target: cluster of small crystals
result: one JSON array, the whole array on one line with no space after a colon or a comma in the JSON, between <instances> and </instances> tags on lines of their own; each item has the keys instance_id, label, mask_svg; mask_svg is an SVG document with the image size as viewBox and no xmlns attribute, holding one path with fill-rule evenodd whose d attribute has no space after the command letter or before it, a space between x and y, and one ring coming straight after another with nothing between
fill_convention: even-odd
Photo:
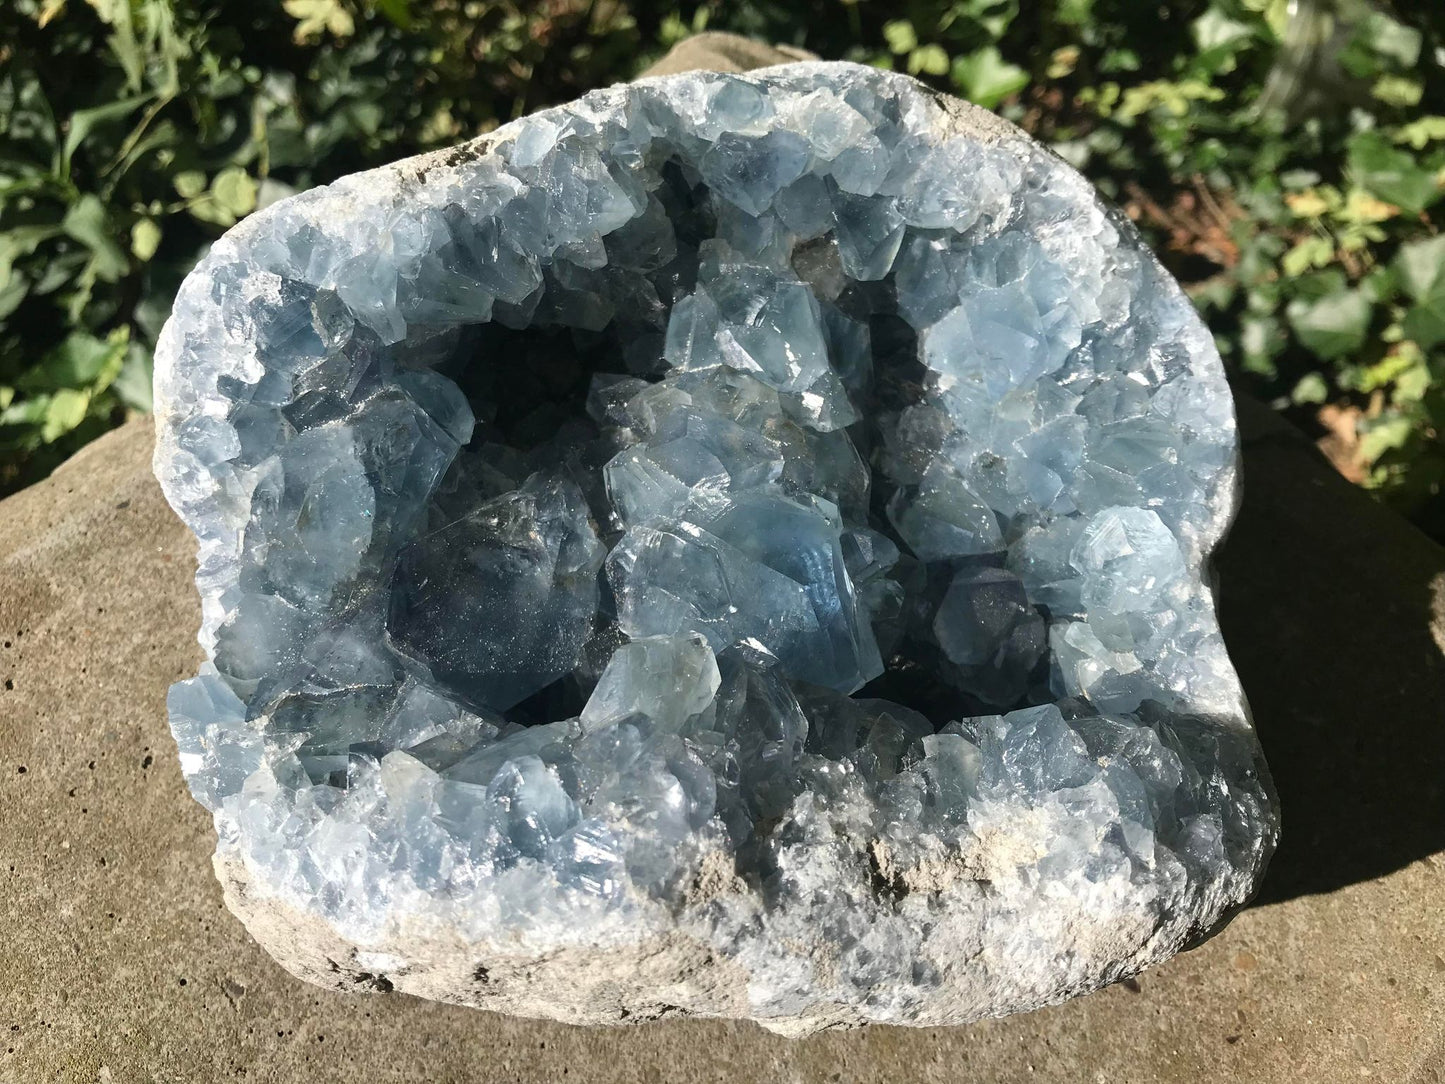
<instances>
[{"instance_id":1,"label":"cluster of small crystals","mask_svg":"<svg viewBox=\"0 0 1445 1084\"><path fill-rule=\"evenodd\" d=\"M1223 879L1247 886L1267 849L1273 821L1201 569L1233 498L1233 419L1216 354L1185 299L1074 173L1046 153L945 135L940 106L908 81L849 67L813 67L757 79L698 74L601 93L511 126L481 149L346 181L271 208L222 241L183 288L163 341L159 471L169 497L199 538L207 668L171 690L170 716L192 791L273 889L363 940L403 913L431 915L479 938L505 928L586 936L556 916L640 915L683 899L711 854L757 895L765 930L814 921L822 891L889 904L922 858L1004 825L1039 836L1014 873L1035 884L1126 880L1164 909ZM928 985L915 937L841 926L850 982Z\"/></svg>"}]
</instances>

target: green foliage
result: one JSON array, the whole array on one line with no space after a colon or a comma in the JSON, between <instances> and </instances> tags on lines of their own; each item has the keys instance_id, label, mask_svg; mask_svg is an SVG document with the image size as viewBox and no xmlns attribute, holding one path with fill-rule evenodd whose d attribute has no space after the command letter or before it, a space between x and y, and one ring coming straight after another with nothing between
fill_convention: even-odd
<instances>
[{"instance_id":1,"label":"green foliage","mask_svg":"<svg viewBox=\"0 0 1445 1084\"><path fill-rule=\"evenodd\" d=\"M542 15L521 4L398 0L185 0L7 0L0 8L0 493L28 483L131 412L150 409L151 350L180 280L211 240L257 207L340 175L452 142L530 109L633 74L642 38L626 8L598 3L558 4Z\"/></svg>"},{"instance_id":2,"label":"green foliage","mask_svg":"<svg viewBox=\"0 0 1445 1084\"><path fill-rule=\"evenodd\" d=\"M456 141L538 107L631 76L677 41L703 29L726 29L907 72L1001 112L1055 147L1132 216L1208 317L1233 375L1306 425L1323 406L1356 419L1356 467L1371 487L1442 535L1445 523L1445 238L1439 231L1445 188L1445 9L1378 0L1031 0L717 0L663 5L644 0L275 0L8 0L0 9L0 491L31 481L128 412L149 409L150 352L178 282L206 245L237 220L284 195L365 167Z\"/></svg>"}]
</instances>

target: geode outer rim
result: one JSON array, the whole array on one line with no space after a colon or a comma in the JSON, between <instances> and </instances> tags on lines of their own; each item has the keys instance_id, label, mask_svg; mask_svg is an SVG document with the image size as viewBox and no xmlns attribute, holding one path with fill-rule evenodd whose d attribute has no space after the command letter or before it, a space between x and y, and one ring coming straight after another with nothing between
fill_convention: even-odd
<instances>
[{"instance_id":1,"label":"geode outer rim","mask_svg":"<svg viewBox=\"0 0 1445 1084\"><path fill-rule=\"evenodd\" d=\"M687 933L682 913L664 936L609 940L592 946L581 942L544 957L464 941L453 931L407 919L380 942L363 946L347 940L322 918L294 907L256 876L236 842L221 833L213 863L229 908L272 956L292 973L322 987L355 991L401 990L421 997L520 1015L580 1024L630 1023L679 1013L669 991L688 1004L687 1015L751 1018L780 1035L803 1036L825 1028L858 1026L880 1018L864 1005L842 1005L823 999L792 1015L759 1018L751 1013L748 987L755 977L743 965L719 956L711 944ZM975 969L958 969L964 979L910 1018L891 1020L920 1026L954 1024L1052 1005L1134 974L1219 931L1256 892L1278 836L1278 804L1241 688L1235 718L1217 720L1250 740L1259 782L1275 814L1245 878L1216 878L1194 900L1195 910L1158 922L1144 914L1097 914L1082 905L1063 917L1068 961L1001 985L997 975ZM619 84L515 121L451 149L434 151L347 177L348 184L387 187L404 196L409 187L426 183L427 174L481 157L539 117L608 109L633 86L649 86L716 73L684 72ZM942 108L934 132L941 140L961 135L985 145L1013 145L1067 162L1009 122L980 107L937 92L906 76L842 62L804 61L723 76L750 82L767 77L856 72L871 79L896 80L930 97ZM1221 469L1210 505L1210 519L1187 544L1187 562L1213 603L1218 590L1211 557L1233 519L1239 503L1239 452L1236 422L1233 463ZM171 419L177 410L164 387L176 364L176 341L163 334L156 353L156 468L168 500L184 520L184 498L167 484L164 469L176 451ZM705 863L684 903L686 913L750 892L727 872ZM1134 240L1143 259L1158 261L1123 214L1096 194L1095 200L1122 235ZM244 245L271 217L269 207L231 229L225 243ZM938 875L975 877L989 854L956 855L957 868ZM336 213L345 214L354 189L332 187L324 196ZM1203 360L1224 387L1223 364L1212 350ZM1182 290L1166 271L1164 285L1188 305ZM959 957L979 956L977 945L959 943ZM993 842L1006 862L1010 840ZM199 639L209 650L204 624Z\"/></svg>"}]
</instances>

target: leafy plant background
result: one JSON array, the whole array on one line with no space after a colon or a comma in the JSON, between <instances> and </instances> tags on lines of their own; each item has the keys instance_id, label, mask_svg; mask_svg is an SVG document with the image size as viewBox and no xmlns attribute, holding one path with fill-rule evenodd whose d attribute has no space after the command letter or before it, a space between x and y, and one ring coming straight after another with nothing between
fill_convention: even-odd
<instances>
[{"instance_id":1,"label":"leafy plant background","mask_svg":"<svg viewBox=\"0 0 1445 1084\"><path fill-rule=\"evenodd\" d=\"M1445 527L1445 238L1439 230L1445 181L1445 5L1328 0L760 0L666 5L634 0L6 0L0 13L0 494L32 482L129 413L150 409L151 351L177 284L212 239L261 205L343 174L463 139L531 110L634 75L681 38L708 27L907 71L1000 112L1058 149L1135 219L1207 317L1236 380L1315 432L1340 470L1442 538Z\"/></svg>"}]
</instances>

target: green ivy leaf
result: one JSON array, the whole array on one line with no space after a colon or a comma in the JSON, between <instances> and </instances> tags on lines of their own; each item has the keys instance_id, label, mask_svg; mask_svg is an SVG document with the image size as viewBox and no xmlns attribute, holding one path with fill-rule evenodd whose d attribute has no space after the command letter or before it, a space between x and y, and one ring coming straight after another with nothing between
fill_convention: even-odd
<instances>
[{"instance_id":1,"label":"green ivy leaf","mask_svg":"<svg viewBox=\"0 0 1445 1084\"><path fill-rule=\"evenodd\" d=\"M1394 142L1407 144L1418 150L1424 149L1430 142L1445 140L1445 116L1428 115L1402 126L1395 131L1393 138Z\"/></svg>"},{"instance_id":2,"label":"green ivy leaf","mask_svg":"<svg viewBox=\"0 0 1445 1084\"><path fill-rule=\"evenodd\" d=\"M918 39L912 23L906 20L895 20L884 24L883 29L884 40L892 52L898 55L903 55L912 52L918 45Z\"/></svg>"},{"instance_id":3,"label":"green ivy leaf","mask_svg":"<svg viewBox=\"0 0 1445 1084\"><path fill-rule=\"evenodd\" d=\"M405 30L410 30L415 21L411 6L411 0L375 0L376 9L385 17L400 29Z\"/></svg>"},{"instance_id":4,"label":"green ivy leaf","mask_svg":"<svg viewBox=\"0 0 1445 1084\"><path fill-rule=\"evenodd\" d=\"M1402 319L1402 330L1407 337L1426 349L1445 341L1445 234L1402 245L1392 265L1401 288L1413 301Z\"/></svg>"},{"instance_id":5,"label":"green ivy leaf","mask_svg":"<svg viewBox=\"0 0 1445 1084\"><path fill-rule=\"evenodd\" d=\"M1421 402L1433 386L1434 382L1430 369L1423 362L1412 367L1400 375L1396 380L1393 397L1396 402Z\"/></svg>"},{"instance_id":6,"label":"green ivy leaf","mask_svg":"<svg viewBox=\"0 0 1445 1084\"><path fill-rule=\"evenodd\" d=\"M1224 46L1242 47L1253 35L1253 30L1248 24L1232 19L1217 7L1211 7L1194 22L1191 28L1198 48L1201 52Z\"/></svg>"},{"instance_id":7,"label":"green ivy leaf","mask_svg":"<svg viewBox=\"0 0 1445 1084\"><path fill-rule=\"evenodd\" d=\"M1360 38L1375 54L1392 61L1405 70L1415 67L1419 61L1422 44L1422 36L1418 30L1401 23L1379 11L1372 11L1365 20L1360 30Z\"/></svg>"},{"instance_id":8,"label":"green ivy leaf","mask_svg":"<svg viewBox=\"0 0 1445 1084\"><path fill-rule=\"evenodd\" d=\"M1402 245L1395 258L1394 265L1399 284L1410 296L1418 300L1427 296L1445 281L1445 234Z\"/></svg>"},{"instance_id":9,"label":"green ivy leaf","mask_svg":"<svg viewBox=\"0 0 1445 1084\"><path fill-rule=\"evenodd\" d=\"M105 122L129 115L152 98L152 94L148 93L78 111L71 115L61 153L62 176L69 177L74 153L94 129Z\"/></svg>"},{"instance_id":10,"label":"green ivy leaf","mask_svg":"<svg viewBox=\"0 0 1445 1084\"><path fill-rule=\"evenodd\" d=\"M255 181L242 168L230 167L217 174L211 185L211 194L217 204L236 219L249 213L255 208L257 188Z\"/></svg>"},{"instance_id":11,"label":"green ivy leaf","mask_svg":"<svg viewBox=\"0 0 1445 1084\"><path fill-rule=\"evenodd\" d=\"M952 6L950 13L945 19L952 19L954 12L962 14L982 28L989 38L996 41L1004 35L1019 13L1019 0L965 0L964 3Z\"/></svg>"},{"instance_id":12,"label":"green ivy leaf","mask_svg":"<svg viewBox=\"0 0 1445 1084\"><path fill-rule=\"evenodd\" d=\"M1322 375L1316 372L1312 372L1302 376L1295 386L1291 394L1291 399L1296 405L1307 404L1321 404L1327 401L1329 392L1328 384Z\"/></svg>"},{"instance_id":13,"label":"green ivy leaf","mask_svg":"<svg viewBox=\"0 0 1445 1084\"><path fill-rule=\"evenodd\" d=\"M128 330L121 328L102 341L84 330L72 332L34 367L25 372L17 383L18 389L31 393L57 392L63 389L103 390L119 375L129 341Z\"/></svg>"},{"instance_id":14,"label":"green ivy leaf","mask_svg":"<svg viewBox=\"0 0 1445 1084\"><path fill-rule=\"evenodd\" d=\"M1319 236L1311 236L1298 241L1281 259L1281 267L1285 275L1292 278L1297 277L1311 269L1325 266L1334 259L1334 245L1329 239Z\"/></svg>"},{"instance_id":15,"label":"green ivy leaf","mask_svg":"<svg viewBox=\"0 0 1445 1084\"><path fill-rule=\"evenodd\" d=\"M89 249L91 257L89 267L95 277L108 282L118 281L129 271L129 264L123 252L115 241L105 206L97 196L86 194L70 207L61 224L62 230Z\"/></svg>"},{"instance_id":16,"label":"green ivy leaf","mask_svg":"<svg viewBox=\"0 0 1445 1084\"><path fill-rule=\"evenodd\" d=\"M51 443L78 426L84 420L91 401L90 391L62 388L49 397L41 424L41 440L45 443Z\"/></svg>"},{"instance_id":17,"label":"green ivy leaf","mask_svg":"<svg viewBox=\"0 0 1445 1084\"><path fill-rule=\"evenodd\" d=\"M1365 461L1372 463L1386 452L1404 447L1416 430L1409 418L1399 413L1390 413L1361 425L1360 455Z\"/></svg>"},{"instance_id":18,"label":"green ivy leaf","mask_svg":"<svg viewBox=\"0 0 1445 1084\"><path fill-rule=\"evenodd\" d=\"M1338 267L1329 267L1323 270L1305 275L1291 283L1289 295L1306 303L1314 303L1324 298L1340 294L1347 288L1348 281L1342 269ZM1271 308L1278 304L1281 294L1277 291L1269 297ZM1255 293L1261 293L1267 284L1260 284Z\"/></svg>"},{"instance_id":19,"label":"green ivy leaf","mask_svg":"<svg viewBox=\"0 0 1445 1084\"><path fill-rule=\"evenodd\" d=\"M1027 87L1029 74L1022 68L1003 60L1001 53L995 46L990 45L969 55L955 58L952 68L952 81L969 100L986 108L992 108L1005 98Z\"/></svg>"},{"instance_id":20,"label":"green ivy leaf","mask_svg":"<svg viewBox=\"0 0 1445 1084\"><path fill-rule=\"evenodd\" d=\"M1419 302L1409 308L1402 319L1401 326L1404 334L1423 348L1427 349L1445 341L1445 291L1440 291L1430 297Z\"/></svg>"},{"instance_id":21,"label":"green ivy leaf","mask_svg":"<svg viewBox=\"0 0 1445 1084\"><path fill-rule=\"evenodd\" d=\"M1363 294L1353 290L1341 290L1312 302L1296 301L1290 305L1288 312L1291 325L1301 344L1322 359L1330 360L1354 353L1364 344L1373 309Z\"/></svg>"},{"instance_id":22,"label":"green ivy leaf","mask_svg":"<svg viewBox=\"0 0 1445 1084\"><path fill-rule=\"evenodd\" d=\"M131 228L131 252L141 262L149 262L153 257L159 245L162 235L161 227L151 218L141 218Z\"/></svg>"},{"instance_id":23,"label":"green ivy leaf","mask_svg":"<svg viewBox=\"0 0 1445 1084\"><path fill-rule=\"evenodd\" d=\"M206 179L205 174L197 170L191 170L178 173L172 179L173 188L182 199L194 199L204 192L206 187Z\"/></svg>"},{"instance_id":24,"label":"green ivy leaf","mask_svg":"<svg viewBox=\"0 0 1445 1084\"><path fill-rule=\"evenodd\" d=\"M1410 154L1393 146L1383 134L1373 129L1359 133L1350 140L1347 149L1347 168L1360 185L1387 202L1394 204L1411 214L1417 214L1441 195L1435 173L1419 166Z\"/></svg>"},{"instance_id":25,"label":"green ivy leaf","mask_svg":"<svg viewBox=\"0 0 1445 1084\"><path fill-rule=\"evenodd\" d=\"M1241 322L1240 346L1242 353L1242 365L1247 371L1271 378L1276 376L1278 370L1273 359L1283 351L1288 338L1278 319L1272 316L1245 316Z\"/></svg>"},{"instance_id":26,"label":"green ivy leaf","mask_svg":"<svg viewBox=\"0 0 1445 1084\"><path fill-rule=\"evenodd\" d=\"M1362 278L1359 283L1360 288L1372 305L1386 304L1394 299L1399 289L1398 279L1393 267L1377 265Z\"/></svg>"},{"instance_id":27,"label":"green ivy leaf","mask_svg":"<svg viewBox=\"0 0 1445 1084\"><path fill-rule=\"evenodd\" d=\"M152 410L153 382L153 358L151 352L137 343L131 343L127 348L122 366L111 388L124 405L133 410L148 413Z\"/></svg>"},{"instance_id":28,"label":"green ivy leaf","mask_svg":"<svg viewBox=\"0 0 1445 1084\"><path fill-rule=\"evenodd\" d=\"M1408 341L1394 347L1380 360L1364 368L1359 375L1356 385L1361 392L1368 392L1392 385L1412 369L1423 363L1423 355L1417 344Z\"/></svg>"},{"instance_id":29,"label":"green ivy leaf","mask_svg":"<svg viewBox=\"0 0 1445 1084\"><path fill-rule=\"evenodd\" d=\"M33 396L21 399L15 399L12 390L11 400L0 409L0 426L15 426L20 427L39 426L44 420L51 398L48 394ZM27 445L33 447L38 441L38 433L35 440Z\"/></svg>"},{"instance_id":30,"label":"green ivy leaf","mask_svg":"<svg viewBox=\"0 0 1445 1084\"><path fill-rule=\"evenodd\" d=\"M30 293L30 283L24 276L8 274L4 277L0 277L0 320L4 320L14 312Z\"/></svg>"},{"instance_id":31,"label":"green ivy leaf","mask_svg":"<svg viewBox=\"0 0 1445 1084\"><path fill-rule=\"evenodd\" d=\"M57 226L38 224L34 225L19 226L0 232L0 281L10 278L15 261L21 258L32 254L40 244L58 235L62 231Z\"/></svg>"},{"instance_id":32,"label":"green ivy leaf","mask_svg":"<svg viewBox=\"0 0 1445 1084\"><path fill-rule=\"evenodd\" d=\"M915 75L920 74L941 75L949 72L949 58L945 50L937 44L929 44L915 50L909 55L908 68L910 73Z\"/></svg>"},{"instance_id":33,"label":"green ivy leaf","mask_svg":"<svg viewBox=\"0 0 1445 1084\"><path fill-rule=\"evenodd\" d=\"M298 21L292 36L298 44L313 44L328 34L339 39L349 38L356 30L353 17L340 0L283 0L282 6L288 15Z\"/></svg>"},{"instance_id":34,"label":"green ivy leaf","mask_svg":"<svg viewBox=\"0 0 1445 1084\"><path fill-rule=\"evenodd\" d=\"M1413 107L1421 101L1424 89L1421 80L1399 75L1385 75L1376 80L1371 90L1373 96L1388 105L1400 108Z\"/></svg>"}]
</instances>

